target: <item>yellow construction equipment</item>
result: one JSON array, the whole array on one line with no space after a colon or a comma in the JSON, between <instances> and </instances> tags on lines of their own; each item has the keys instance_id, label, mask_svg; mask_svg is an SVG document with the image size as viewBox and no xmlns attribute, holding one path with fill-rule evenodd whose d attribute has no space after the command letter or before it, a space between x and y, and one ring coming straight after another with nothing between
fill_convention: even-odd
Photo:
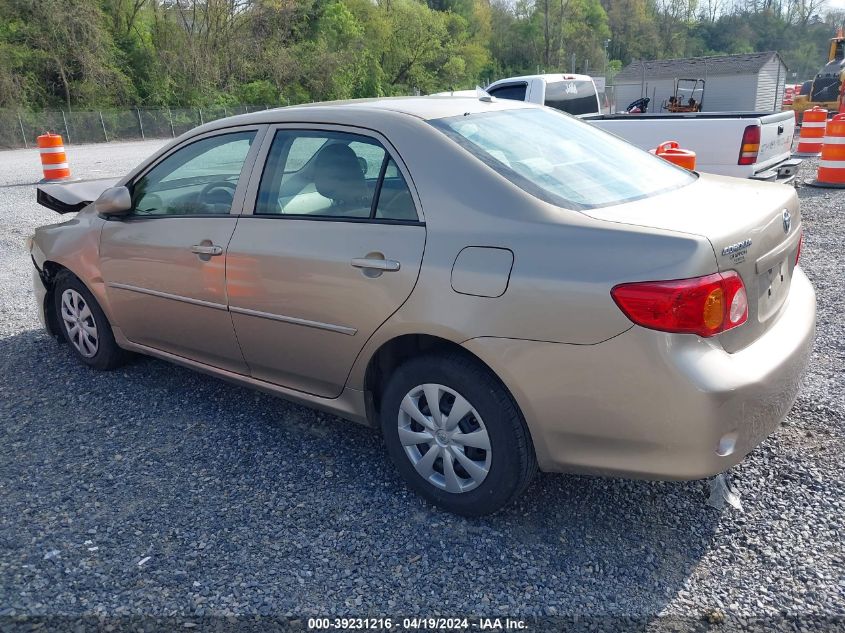
<instances>
[{"instance_id":1,"label":"yellow construction equipment","mask_svg":"<svg viewBox=\"0 0 845 633\"><path fill-rule=\"evenodd\" d=\"M839 111L842 90L845 77L845 35L841 26L837 31L836 36L830 40L828 63L822 68L812 81L812 85L809 94L796 96L791 107L787 106L783 109L789 109L796 110L799 119L804 111L817 106L822 107L834 112Z\"/></svg>"},{"instance_id":2,"label":"yellow construction equipment","mask_svg":"<svg viewBox=\"0 0 845 633\"><path fill-rule=\"evenodd\" d=\"M671 96L662 105L660 109L675 113L701 112L705 85L705 79L691 79L683 78L675 80L674 87L674 94Z\"/></svg>"}]
</instances>

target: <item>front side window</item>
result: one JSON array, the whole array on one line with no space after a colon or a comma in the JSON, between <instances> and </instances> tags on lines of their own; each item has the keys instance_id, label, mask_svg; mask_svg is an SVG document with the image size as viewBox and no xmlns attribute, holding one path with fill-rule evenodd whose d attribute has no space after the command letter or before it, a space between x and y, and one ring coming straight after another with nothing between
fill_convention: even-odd
<instances>
[{"instance_id":1,"label":"front side window","mask_svg":"<svg viewBox=\"0 0 845 633\"><path fill-rule=\"evenodd\" d=\"M255 211L256 215L304 216L363 219L417 220L416 210L406 182L395 163L380 143L369 137L341 132L280 130L276 134L269 151L259 187Z\"/></svg>"},{"instance_id":2,"label":"front side window","mask_svg":"<svg viewBox=\"0 0 845 633\"><path fill-rule=\"evenodd\" d=\"M244 163L255 136L255 131L245 131L218 135L202 139L181 148L160 162L132 185L133 215L144 216L222 215L231 213L234 196Z\"/></svg>"},{"instance_id":3,"label":"front side window","mask_svg":"<svg viewBox=\"0 0 845 633\"><path fill-rule=\"evenodd\" d=\"M521 101L525 101L527 86L524 82L520 84L509 84L498 87L488 91L489 95L499 98Z\"/></svg>"},{"instance_id":4,"label":"front side window","mask_svg":"<svg viewBox=\"0 0 845 633\"><path fill-rule=\"evenodd\" d=\"M432 125L469 151L507 179L534 196L558 206L573 209L585 209L613 205L651 196L689 184L695 180L695 176L586 123L547 109L532 108L464 115L431 121Z\"/></svg>"},{"instance_id":5,"label":"front side window","mask_svg":"<svg viewBox=\"0 0 845 633\"><path fill-rule=\"evenodd\" d=\"M594 114L598 112L597 92L592 81L576 80L564 80L555 82L548 82L546 86L545 105L572 115Z\"/></svg>"}]
</instances>

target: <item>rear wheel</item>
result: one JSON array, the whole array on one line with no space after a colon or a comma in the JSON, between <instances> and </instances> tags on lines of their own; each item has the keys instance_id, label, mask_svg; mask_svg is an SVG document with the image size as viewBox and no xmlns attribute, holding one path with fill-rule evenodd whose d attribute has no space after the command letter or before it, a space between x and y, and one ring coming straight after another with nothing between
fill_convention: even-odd
<instances>
[{"instance_id":1,"label":"rear wheel","mask_svg":"<svg viewBox=\"0 0 845 633\"><path fill-rule=\"evenodd\" d=\"M63 272L57 277L53 292L56 315L63 338L67 342L78 359L90 367L101 370L108 370L116 368L125 362L128 353L117 346L108 320L94 297L81 281L69 272Z\"/></svg>"},{"instance_id":2,"label":"rear wheel","mask_svg":"<svg viewBox=\"0 0 845 633\"><path fill-rule=\"evenodd\" d=\"M381 424L388 452L392 460L410 487L426 499L450 511L467 516L478 516L494 513L507 505L525 490L537 470L536 460L530 436L518 408L501 382L485 367L468 355L452 353L418 358L406 362L393 374L384 391L381 404Z\"/></svg>"}]
</instances>

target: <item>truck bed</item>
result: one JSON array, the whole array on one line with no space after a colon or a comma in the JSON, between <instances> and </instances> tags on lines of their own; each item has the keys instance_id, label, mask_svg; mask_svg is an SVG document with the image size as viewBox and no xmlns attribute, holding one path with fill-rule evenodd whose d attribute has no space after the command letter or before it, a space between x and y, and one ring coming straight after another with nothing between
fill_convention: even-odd
<instances>
[{"instance_id":1,"label":"truck bed","mask_svg":"<svg viewBox=\"0 0 845 633\"><path fill-rule=\"evenodd\" d=\"M795 125L793 112L748 112L659 113L592 115L581 120L613 134L644 150L650 150L667 141L676 141L684 148L697 152L697 171L737 177L787 182L794 179L800 160L790 158ZM759 141L751 141L757 148L758 155L752 164L739 164L740 153L747 128L756 126L760 129Z\"/></svg>"}]
</instances>

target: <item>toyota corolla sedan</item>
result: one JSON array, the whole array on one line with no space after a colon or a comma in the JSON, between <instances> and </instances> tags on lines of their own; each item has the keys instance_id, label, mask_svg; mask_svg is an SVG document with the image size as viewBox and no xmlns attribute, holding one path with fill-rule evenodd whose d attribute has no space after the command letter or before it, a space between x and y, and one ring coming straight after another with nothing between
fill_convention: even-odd
<instances>
[{"instance_id":1,"label":"toyota corolla sedan","mask_svg":"<svg viewBox=\"0 0 845 633\"><path fill-rule=\"evenodd\" d=\"M69 222L39 228L31 240L35 293L45 326L84 364L103 371L117 367L132 352L154 356L380 428L389 456L409 486L430 501L467 516L495 512L522 493L538 469L664 479L702 479L734 466L779 425L794 401L815 335L815 291L798 265L803 226L795 192L785 186L689 173L564 114L540 107L482 96L367 100L278 109L215 121L178 138L118 182L93 181L40 187L39 202L59 212L78 212Z\"/></svg>"}]
</instances>

